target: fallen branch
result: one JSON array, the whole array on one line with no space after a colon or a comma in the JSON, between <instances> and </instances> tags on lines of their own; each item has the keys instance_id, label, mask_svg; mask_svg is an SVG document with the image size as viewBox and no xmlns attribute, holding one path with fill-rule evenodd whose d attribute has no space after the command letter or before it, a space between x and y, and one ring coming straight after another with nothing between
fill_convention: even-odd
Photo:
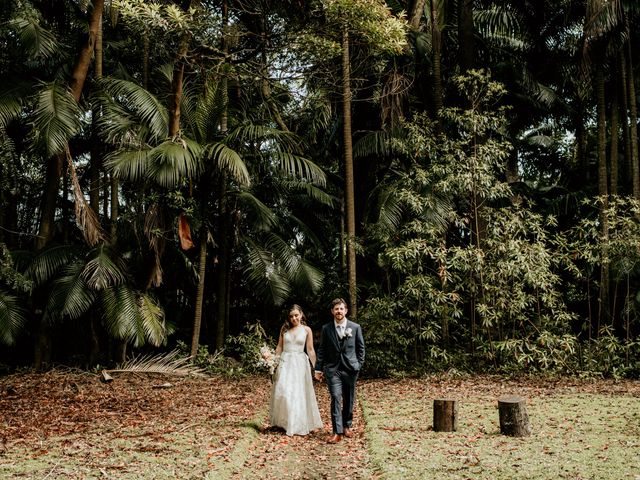
<instances>
[{"instance_id":1,"label":"fallen branch","mask_svg":"<svg viewBox=\"0 0 640 480\"><path fill-rule=\"evenodd\" d=\"M166 354L160 354L153 356L146 356L136 357L124 363L118 369L102 370L101 374L103 383L110 383L113 379L112 374L118 373L153 374L158 374L180 376L195 376L202 377L206 376L202 369L191 364L191 357L181 357L179 351L175 350Z\"/></svg>"}]
</instances>

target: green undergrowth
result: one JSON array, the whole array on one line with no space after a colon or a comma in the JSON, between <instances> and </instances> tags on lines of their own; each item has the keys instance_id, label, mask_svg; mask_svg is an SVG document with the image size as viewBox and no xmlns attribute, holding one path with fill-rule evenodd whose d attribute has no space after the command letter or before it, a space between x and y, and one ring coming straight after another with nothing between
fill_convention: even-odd
<instances>
[{"instance_id":1,"label":"green undergrowth","mask_svg":"<svg viewBox=\"0 0 640 480\"><path fill-rule=\"evenodd\" d=\"M496 397L489 395L455 395L459 403L457 431L450 433L432 431L432 399L426 386L423 391L417 389L401 392L369 388L361 398L367 426L367 437L372 463L381 478L396 479L522 479L587 479L636 480L640 478L640 399L628 395L548 393L527 397L527 408L532 428L532 436L521 438L508 437L500 434Z\"/></svg>"}]
</instances>

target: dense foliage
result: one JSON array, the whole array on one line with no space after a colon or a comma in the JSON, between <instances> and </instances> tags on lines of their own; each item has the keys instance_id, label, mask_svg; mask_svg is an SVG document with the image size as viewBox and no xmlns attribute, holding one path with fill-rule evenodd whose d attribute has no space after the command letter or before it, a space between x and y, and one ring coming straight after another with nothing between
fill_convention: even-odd
<instances>
[{"instance_id":1,"label":"dense foliage","mask_svg":"<svg viewBox=\"0 0 640 480\"><path fill-rule=\"evenodd\" d=\"M230 355L249 365L257 348L276 339L288 303L302 304L315 332L328 317L328 301L337 296L348 298L366 332L368 374L389 375L453 369L639 376L640 372L640 172L637 107L640 7L632 0L535 0L496 2L481 0L292 0L143 1L3 0L0 16L0 338L0 364L43 367L56 362L90 365L118 362L135 352L178 347L209 369L236 369Z\"/></svg>"}]
</instances>

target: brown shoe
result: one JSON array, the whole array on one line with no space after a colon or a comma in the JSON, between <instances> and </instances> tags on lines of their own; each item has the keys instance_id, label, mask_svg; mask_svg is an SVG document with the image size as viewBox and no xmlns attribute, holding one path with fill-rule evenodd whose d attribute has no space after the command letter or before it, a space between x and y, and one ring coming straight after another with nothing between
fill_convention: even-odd
<instances>
[{"instance_id":1,"label":"brown shoe","mask_svg":"<svg viewBox=\"0 0 640 480\"><path fill-rule=\"evenodd\" d=\"M352 438L354 435L351 429L349 428L344 428L344 432L343 435L348 438Z\"/></svg>"},{"instance_id":2,"label":"brown shoe","mask_svg":"<svg viewBox=\"0 0 640 480\"><path fill-rule=\"evenodd\" d=\"M335 444L341 441L342 439L342 435L336 434L334 434L328 438L327 443L331 444Z\"/></svg>"}]
</instances>

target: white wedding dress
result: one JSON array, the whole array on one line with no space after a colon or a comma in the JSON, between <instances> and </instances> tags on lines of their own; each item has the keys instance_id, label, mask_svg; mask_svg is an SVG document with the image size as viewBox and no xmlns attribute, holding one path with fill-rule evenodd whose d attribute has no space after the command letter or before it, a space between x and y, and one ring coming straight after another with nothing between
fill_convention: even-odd
<instances>
[{"instance_id":1,"label":"white wedding dress","mask_svg":"<svg viewBox=\"0 0 640 480\"><path fill-rule=\"evenodd\" d=\"M313 384L309 359L304 350L307 334L304 327L300 326L285 332L283 337L284 343L279 364L274 377L269 408L269 417L271 425L284 428L287 435L305 435L318 428L323 426L318 407Z\"/></svg>"}]
</instances>

